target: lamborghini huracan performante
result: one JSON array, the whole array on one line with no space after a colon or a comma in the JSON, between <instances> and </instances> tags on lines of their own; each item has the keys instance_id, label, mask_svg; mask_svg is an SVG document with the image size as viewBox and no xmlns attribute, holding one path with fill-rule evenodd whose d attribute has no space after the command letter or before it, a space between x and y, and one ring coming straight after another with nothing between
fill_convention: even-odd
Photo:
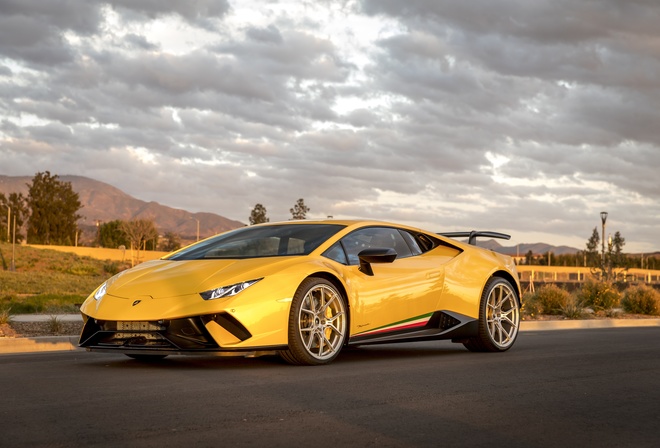
<instances>
[{"instance_id":1,"label":"lamborghini huracan performante","mask_svg":"<svg viewBox=\"0 0 660 448\"><path fill-rule=\"evenodd\" d=\"M315 365L331 363L345 346L435 340L452 340L472 351L502 352L508 350L517 338L520 320L520 285L512 258L475 246L476 237L509 237L495 232L460 232L439 234L401 225L369 221L313 221L301 220L244 227L203 240L154 261L146 262L115 275L96 289L81 306L84 323L79 345L93 351L116 352L147 361L175 354L256 356L276 353L292 364Z\"/></svg>"}]
</instances>

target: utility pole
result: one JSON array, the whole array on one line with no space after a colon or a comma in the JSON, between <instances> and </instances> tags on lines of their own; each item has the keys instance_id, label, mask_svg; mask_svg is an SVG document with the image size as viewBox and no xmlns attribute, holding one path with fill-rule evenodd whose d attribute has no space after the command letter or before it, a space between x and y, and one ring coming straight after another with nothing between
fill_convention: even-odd
<instances>
[{"instance_id":1,"label":"utility pole","mask_svg":"<svg viewBox=\"0 0 660 448\"><path fill-rule=\"evenodd\" d=\"M605 237L606 221L609 213L604 211L600 213L602 224L602 232L601 236L602 248L602 264L604 270L605 268Z\"/></svg>"},{"instance_id":2,"label":"utility pole","mask_svg":"<svg viewBox=\"0 0 660 448\"><path fill-rule=\"evenodd\" d=\"M16 214L14 214L13 232L12 253L12 258L11 262L10 271L15 271L15 250L16 230ZM9 227L9 222L8 225Z\"/></svg>"},{"instance_id":3,"label":"utility pole","mask_svg":"<svg viewBox=\"0 0 660 448\"><path fill-rule=\"evenodd\" d=\"M196 237L198 242L200 238L200 220L197 218L193 216L189 217L197 222L197 232Z\"/></svg>"}]
</instances>

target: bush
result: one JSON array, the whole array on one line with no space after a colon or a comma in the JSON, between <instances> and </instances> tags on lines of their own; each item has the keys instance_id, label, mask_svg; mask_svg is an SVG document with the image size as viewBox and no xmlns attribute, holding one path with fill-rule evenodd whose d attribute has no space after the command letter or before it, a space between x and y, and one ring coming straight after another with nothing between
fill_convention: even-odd
<instances>
[{"instance_id":1,"label":"bush","mask_svg":"<svg viewBox=\"0 0 660 448\"><path fill-rule=\"evenodd\" d=\"M521 301L522 305L521 309L521 313L523 317L535 318L540 314L542 314L542 309L539 302L536 298L536 294L527 292L523 294Z\"/></svg>"},{"instance_id":2,"label":"bush","mask_svg":"<svg viewBox=\"0 0 660 448\"><path fill-rule=\"evenodd\" d=\"M536 298L541 308L541 312L544 314L562 314L562 311L567 305L571 299L570 293L554 285L548 285L539 289L536 294Z\"/></svg>"},{"instance_id":3,"label":"bush","mask_svg":"<svg viewBox=\"0 0 660 448\"><path fill-rule=\"evenodd\" d=\"M105 272L111 275L115 275L116 274L120 271L119 264L117 261L113 261L107 260L103 267L104 271Z\"/></svg>"},{"instance_id":4,"label":"bush","mask_svg":"<svg viewBox=\"0 0 660 448\"><path fill-rule=\"evenodd\" d=\"M584 308L582 304L575 295L570 295L568 300L566 304L562 306L561 311L562 315L569 319L581 319L585 317L585 313Z\"/></svg>"},{"instance_id":5,"label":"bush","mask_svg":"<svg viewBox=\"0 0 660 448\"><path fill-rule=\"evenodd\" d=\"M614 288L612 284L605 282L598 282L590 280L584 284L577 297L580 302L586 307L591 307L594 311L607 310L617 307L619 305L621 298L619 291Z\"/></svg>"},{"instance_id":6,"label":"bush","mask_svg":"<svg viewBox=\"0 0 660 448\"><path fill-rule=\"evenodd\" d=\"M48 328L49 332L56 334L58 334L62 332L64 327L63 323L59 317L55 315L51 315L48 321Z\"/></svg>"},{"instance_id":7,"label":"bush","mask_svg":"<svg viewBox=\"0 0 660 448\"><path fill-rule=\"evenodd\" d=\"M11 307L7 307L3 306L4 307L0 307L0 324L6 324L10 322L12 313L11 311Z\"/></svg>"},{"instance_id":8,"label":"bush","mask_svg":"<svg viewBox=\"0 0 660 448\"><path fill-rule=\"evenodd\" d=\"M621 303L625 311L629 313L639 314L656 315L660 314L660 293L650 287L643 285L628 288L625 292L623 297Z\"/></svg>"}]
</instances>

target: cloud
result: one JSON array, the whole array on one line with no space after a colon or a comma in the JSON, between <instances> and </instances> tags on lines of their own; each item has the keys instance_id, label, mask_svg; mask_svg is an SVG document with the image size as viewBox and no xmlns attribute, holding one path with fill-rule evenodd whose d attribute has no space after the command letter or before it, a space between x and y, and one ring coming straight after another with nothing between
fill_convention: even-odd
<instances>
[{"instance_id":1,"label":"cloud","mask_svg":"<svg viewBox=\"0 0 660 448\"><path fill-rule=\"evenodd\" d=\"M373 0L301 1L166 1L0 0L0 175L31 175L38 171L89 176L110 183L137 197L195 211L208 211L246 222L254 203L264 203L272 221L290 218L288 211L301 196L312 210L310 216L361 217L391 220L442 230L485 228L510 232L521 243L542 236L550 243L582 246L599 220L600 210L610 211L609 227L626 236L628 250L658 250L655 225L660 217L659 151L660 55L660 8L648 0L520 1Z\"/></svg>"}]
</instances>

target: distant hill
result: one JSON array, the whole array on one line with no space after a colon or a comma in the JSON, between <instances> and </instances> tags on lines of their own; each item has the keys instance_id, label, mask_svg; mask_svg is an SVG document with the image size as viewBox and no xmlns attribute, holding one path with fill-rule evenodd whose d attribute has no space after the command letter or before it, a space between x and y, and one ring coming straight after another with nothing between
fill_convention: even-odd
<instances>
[{"instance_id":1,"label":"distant hill","mask_svg":"<svg viewBox=\"0 0 660 448\"><path fill-rule=\"evenodd\" d=\"M500 253L512 256L524 256L531 250L534 255L538 255L545 254L550 251L555 255L573 254L577 253L579 249L567 246L555 246L544 243L522 244L514 246L504 246L494 239L488 240L478 240L477 245L494 251Z\"/></svg>"},{"instance_id":2,"label":"distant hill","mask_svg":"<svg viewBox=\"0 0 660 448\"><path fill-rule=\"evenodd\" d=\"M192 213L187 211L166 206L153 201L148 202L137 199L110 185L87 177L63 175L58 177L60 181L70 182L73 190L78 193L83 207L79 212L84 218L79 221L80 227L88 230L88 234L94 235L94 230L97 221L106 222L114 220L149 219L153 220L161 234L170 231L180 235L185 240L195 240L197 231L197 220L199 220L200 239L225 231L244 226L246 224L211 213ZM28 189L27 184L32 182L32 176L6 176L0 175L0 191L6 195L13 192L22 193L27 196Z\"/></svg>"},{"instance_id":3,"label":"distant hill","mask_svg":"<svg viewBox=\"0 0 660 448\"><path fill-rule=\"evenodd\" d=\"M58 178L62 181L70 182L74 191L78 193L83 207L80 213L86 218L80 221L80 227L87 229L88 240L94 237L96 221L106 222L114 220L127 220L139 218L153 219L161 233L170 231L181 235L184 240L192 240L196 239L197 219L200 223L200 237L204 238L225 231L244 226L246 224L211 213L193 213L180 209L176 209L154 202L147 202L137 199L110 185L87 177L65 175ZM565 246L553 246L545 243L525 244L510 247L502 246L497 240L479 240L477 245L503 254L524 256L530 250L536 255L544 254L551 250L555 255L572 254L578 252L578 249ZM0 176L0 193L20 192L27 196L28 185L32 180L31 176Z\"/></svg>"}]
</instances>

